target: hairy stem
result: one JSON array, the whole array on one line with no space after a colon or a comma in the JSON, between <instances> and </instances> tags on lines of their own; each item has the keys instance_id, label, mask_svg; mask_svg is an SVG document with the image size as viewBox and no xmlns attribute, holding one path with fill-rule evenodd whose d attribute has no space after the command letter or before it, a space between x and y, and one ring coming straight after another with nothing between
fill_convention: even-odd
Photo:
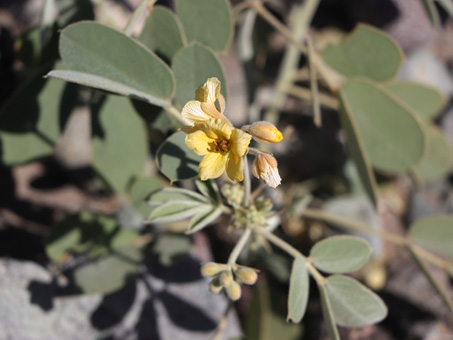
<instances>
[{"instance_id":1,"label":"hairy stem","mask_svg":"<svg viewBox=\"0 0 453 340\"><path fill-rule=\"evenodd\" d=\"M320 274L318 270L313 266L309 258L305 257L302 253L282 239L275 235L276 234L271 233L260 227L254 227L254 231L264 237L270 242L281 249L286 252L294 258L298 257L302 257L305 261L307 269L316 281L319 284L323 284L326 280L326 278Z\"/></svg>"},{"instance_id":2,"label":"hairy stem","mask_svg":"<svg viewBox=\"0 0 453 340\"><path fill-rule=\"evenodd\" d=\"M234 265L236 262L241 252L246 244L248 240L251 235L251 230L250 228L246 228L243 233L241 237L235 246L229 257L227 264L230 265Z\"/></svg>"}]
</instances>

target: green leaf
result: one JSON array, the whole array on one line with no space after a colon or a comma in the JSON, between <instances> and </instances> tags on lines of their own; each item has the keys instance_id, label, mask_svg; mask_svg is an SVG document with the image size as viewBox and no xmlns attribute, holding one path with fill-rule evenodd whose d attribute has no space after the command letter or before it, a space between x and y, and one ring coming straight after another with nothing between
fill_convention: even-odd
<instances>
[{"instance_id":1,"label":"green leaf","mask_svg":"<svg viewBox=\"0 0 453 340\"><path fill-rule=\"evenodd\" d=\"M315 244L310 253L314 265L321 270L328 273L345 273L352 272L361 268L368 260L371 253L371 250L367 242L360 238L351 236L337 236L333 237L330 237Z\"/></svg>"},{"instance_id":2,"label":"green leaf","mask_svg":"<svg viewBox=\"0 0 453 340\"><path fill-rule=\"evenodd\" d=\"M108 254L85 265L78 267L74 272L74 280L76 285L81 289L82 293L86 294L105 293L114 291L124 286L128 278L137 273L140 269L143 258L143 254L140 248L131 245L123 248L115 253Z\"/></svg>"},{"instance_id":3,"label":"green leaf","mask_svg":"<svg viewBox=\"0 0 453 340\"><path fill-rule=\"evenodd\" d=\"M137 89L101 76L93 75L93 74L76 71L66 70L55 70L48 73L47 76L58 79L74 83L99 89L117 94L131 97L160 106L167 106L171 104L167 100L163 100L144 92L142 92Z\"/></svg>"},{"instance_id":4,"label":"green leaf","mask_svg":"<svg viewBox=\"0 0 453 340\"><path fill-rule=\"evenodd\" d=\"M445 176L449 173L452 159L452 149L448 140L437 128L432 127L427 129L429 141L428 146L429 144L428 150L421 162L416 165L414 169L415 173L421 178L426 181L436 180Z\"/></svg>"},{"instance_id":5,"label":"green leaf","mask_svg":"<svg viewBox=\"0 0 453 340\"><path fill-rule=\"evenodd\" d=\"M196 201L178 201L172 202L165 203L159 206L153 210L149 217L149 220L154 223L165 223L172 222L184 219L193 216L202 211L206 210L209 206Z\"/></svg>"},{"instance_id":6,"label":"green leaf","mask_svg":"<svg viewBox=\"0 0 453 340\"><path fill-rule=\"evenodd\" d=\"M198 178L195 182L195 183L198 189L204 196L208 198L213 202L218 204L221 203L221 199L220 192L218 185L213 180L209 180L203 181L199 179Z\"/></svg>"},{"instance_id":7,"label":"green leaf","mask_svg":"<svg viewBox=\"0 0 453 340\"><path fill-rule=\"evenodd\" d=\"M350 80L338 91L343 105L343 113L347 111L349 119L357 126L358 138L362 139L366 154L370 160L372 165L384 171L399 172L407 171L421 160L424 155L426 146L424 129L421 121L412 110L401 102L378 84L365 80Z\"/></svg>"},{"instance_id":8,"label":"green leaf","mask_svg":"<svg viewBox=\"0 0 453 340\"><path fill-rule=\"evenodd\" d=\"M436 29L440 29L440 19L438 11L434 2L434 0L422 0L422 2L424 6L428 16L429 17L431 22Z\"/></svg>"},{"instance_id":9,"label":"green leaf","mask_svg":"<svg viewBox=\"0 0 453 340\"><path fill-rule=\"evenodd\" d=\"M193 233L200 230L213 222L222 214L222 210L219 208L214 207L210 206L207 206L206 209L193 216L189 223L188 231L189 233Z\"/></svg>"},{"instance_id":10,"label":"green leaf","mask_svg":"<svg viewBox=\"0 0 453 340\"><path fill-rule=\"evenodd\" d=\"M150 102L158 105L163 101L170 101L174 93L175 81L171 71L165 63L152 52L139 43L119 32L106 26L93 22L82 22L74 24L63 30L60 36L60 54L64 62L70 70L85 73L107 79L137 91L137 97L139 98L145 93L156 99ZM96 82L92 85L97 88L100 84Z\"/></svg>"},{"instance_id":11,"label":"green leaf","mask_svg":"<svg viewBox=\"0 0 453 340\"><path fill-rule=\"evenodd\" d=\"M2 141L2 161L7 165L11 165L29 162L52 153L53 149L59 138L64 127L62 123L71 111L75 103L77 93L73 85L69 85L52 79L48 80L42 78L49 68L47 67L38 73L16 93L12 97L3 107L0 113L0 134Z\"/></svg>"},{"instance_id":12,"label":"green leaf","mask_svg":"<svg viewBox=\"0 0 453 340\"><path fill-rule=\"evenodd\" d=\"M195 201L199 203L209 203L207 199L199 194L192 191L186 189L170 187L171 188L163 188L159 190L151 192L147 197L148 205L160 205L164 203L170 202L181 201L188 201L190 202Z\"/></svg>"},{"instance_id":13,"label":"green leaf","mask_svg":"<svg viewBox=\"0 0 453 340\"><path fill-rule=\"evenodd\" d=\"M127 187L131 179L140 173L143 169L148 152L147 140L143 123L134 111L133 106L127 98L109 95L105 97L98 107L93 108L93 117L98 120L93 124L93 166L99 173L116 192L123 193L127 191Z\"/></svg>"},{"instance_id":14,"label":"green leaf","mask_svg":"<svg viewBox=\"0 0 453 340\"><path fill-rule=\"evenodd\" d=\"M199 170L198 165L202 159L202 157L197 155L194 151L188 148L185 143L185 138L186 134L183 132L176 132L163 142L157 151L156 160L157 165L162 173L173 182L178 180L189 179L197 176Z\"/></svg>"},{"instance_id":15,"label":"green leaf","mask_svg":"<svg viewBox=\"0 0 453 340\"><path fill-rule=\"evenodd\" d=\"M168 63L170 63L173 57L180 48L187 44L182 25L179 18L170 10L162 6L155 6L152 10L151 14L147 19L144 27L138 39L146 46L153 51Z\"/></svg>"},{"instance_id":16,"label":"green leaf","mask_svg":"<svg viewBox=\"0 0 453 340\"><path fill-rule=\"evenodd\" d=\"M338 45L331 45L326 48L322 54L325 61L334 69L347 77L365 77L380 82L385 82L395 77L401 65L403 58L403 54L401 49L391 37L382 31L367 25L359 24L356 28L343 42Z\"/></svg>"},{"instance_id":17,"label":"green leaf","mask_svg":"<svg viewBox=\"0 0 453 340\"><path fill-rule=\"evenodd\" d=\"M331 306L334 318L338 325L346 327L361 327L379 322L385 318L387 314L387 308L384 303L377 295L354 279L343 275L333 275L328 278L326 286L327 293Z\"/></svg>"},{"instance_id":18,"label":"green leaf","mask_svg":"<svg viewBox=\"0 0 453 340\"><path fill-rule=\"evenodd\" d=\"M340 94L339 98L340 100L340 119L347 138L348 151L355 164L362 184L365 191L374 207L377 207L377 186L376 181L369 158L366 152L364 142L360 135L359 129L353 115L350 112L347 106L342 99Z\"/></svg>"},{"instance_id":19,"label":"green leaf","mask_svg":"<svg viewBox=\"0 0 453 340\"><path fill-rule=\"evenodd\" d=\"M190 45L180 50L175 56L172 63L172 67L176 80L177 85L176 90L176 98L179 104L182 106L189 101L195 99L195 91L211 77L216 77L221 81L222 85L221 92L227 101L227 88L226 79L220 63L212 51L208 48L204 47L197 43L191 43Z\"/></svg>"},{"instance_id":20,"label":"green leaf","mask_svg":"<svg viewBox=\"0 0 453 340\"><path fill-rule=\"evenodd\" d=\"M159 235L154 246L153 251L159 255L159 259L160 263L166 266L171 266L177 259L182 257L188 254L192 248L193 242L192 238L184 234L170 233Z\"/></svg>"},{"instance_id":21,"label":"green leaf","mask_svg":"<svg viewBox=\"0 0 453 340\"><path fill-rule=\"evenodd\" d=\"M305 313L307 305L309 293L309 281L308 272L306 266L304 257L298 256L300 257L296 257L293 263L291 276L289 289L288 304L288 310L287 321L291 320L296 323L299 323L302 319Z\"/></svg>"},{"instance_id":22,"label":"green leaf","mask_svg":"<svg viewBox=\"0 0 453 340\"><path fill-rule=\"evenodd\" d=\"M430 250L449 256L453 256L453 216L449 215L440 215L436 216L433 216L422 218L410 226L409 234L414 240L418 244Z\"/></svg>"},{"instance_id":23,"label":"green leaf","mask_svg":"<svg viewBox=\"0 0 453 340\"><path fill-rule=\"evenodd\" d=\"M413 111L417 113L422 120L428 122L436 116L446 104L446 99L444 95L433 87L408 81L398 81L387 84L385 87L388 91L396 97L403 103L410 107Z\"/></svg>"},{"instance_id":24,"label":"green leaf","mask_svg":"<svg viewBox=\"0 0 453 340\"><path fill-rule=\"evenodd\" d=\"M153 209L148 203L147 205L147 200L149 193L157 190L162 188L163 184L161 180L156 177L149 178L143 177L145 178L139 178L135 180L130 189L129 192L132 202L132 204L135 208L140 214L143 218L147 218L150 214Z\"/></svg>"},{"instance_id":25,"label":"green leaf","mask_svg":"<svg viewBox=\"0 0 453 340\"><path fill-rule=\"evenodd\" d=\"M326 284L318 284L318 289L320 293L321 303L323 316L326 323L327 328L329 335L332 340L340 340L338 331L334 317L331 304L329 298L328 293L326 288Z\"/></svg>"},{"instance_id":26,"label":"green leaf","mask_svg":"<svg viewBox=\"0 0 453 340\"><path fill-rule=\"evenodd\" d=\"M225 0L175 0L175 6L176 12L180 18L189 42L196 40L210 47L216 51L223 51L227 49L233 37L233 20L230 11L229 1Z\"/></svg>"}]
</instances>

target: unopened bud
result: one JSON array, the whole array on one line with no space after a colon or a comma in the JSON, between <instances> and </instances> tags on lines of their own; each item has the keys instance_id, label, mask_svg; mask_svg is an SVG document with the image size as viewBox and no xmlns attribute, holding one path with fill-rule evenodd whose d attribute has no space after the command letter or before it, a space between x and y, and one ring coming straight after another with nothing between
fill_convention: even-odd
<instances>
[{"instance_id":1,"label":"unopened bud","mask_svg":"<svg viewBox=\"0 0 453 340\"><path fill-rule=\"evenodd\" d=\"M264 143L274 143L279 142L283 140L283 136L281 132L272 124L264 121L260 121L244 127L244 128L256 141Z\"/></svg>"},{"instance_id":2,"label":"unopened bud","mask_svg":"<svg viewBox=\"0 0 453 340\"><path fill-rule=\"evenodd\" d=\"M243 283L250 285L252 285L256 283L258 276L256 271L250 268L244 268L239 268L235 273L237 280Z\"/></svg>"},{"instance_id":3,"label":"unopened bud","mask_svg":"<svg viewBox=\"0 0 453 340\"><path fill-rule=\"evenodd\" d=\"M233 276L230 270L228 270L222 272L219 277L220 282L224 287L228 287L233 282Z\"/></svg>"},{"instance_id":4,"label":"unopened bud","mask_svg":"<svg viewBox=\"0 0 453 340\"><path fill-rule=\"evenodd\" d=\"M259 179L265 184L271 187L276 188L281 182L281 178L278 171L276 159L272 155L265 153L259 153L256 157L253 166L252 171L255 177Z\"/></svg>"},{"instance_id":5,"label":"unopened bud","mask_svg":"<svg viewBox=\"0 0 453 340\"><path fill-rule=\"evenodd\" d=\"M201 268L201 272L203 276L208 277L214 276L218 274L223 270L225 269L225 266L213 262L210 262L203 264Z\"/></svg>"},{"instance_id":6,"label":"unopened bud","mask_svg":"<svg viewBox=\"0 0 453 340\"><path fill-rule=\"evenodd\" d=\"M236 281L232 281L230 285L226 288L226 292L229 298L234 301L238 300L241 296L241 288L239 284Z\"/></svg>"},{"instance_id":7,"label":"unopened bud","mask_svg":"<svg viewBox=\"0 0 453 340\"><path fill-rule=\"evenodd\" d=\"M223 289L223 287L218 278L216 278L212 280L209 286L211 292L215 294L220 294Z\"/></svg>"}]
</instances>

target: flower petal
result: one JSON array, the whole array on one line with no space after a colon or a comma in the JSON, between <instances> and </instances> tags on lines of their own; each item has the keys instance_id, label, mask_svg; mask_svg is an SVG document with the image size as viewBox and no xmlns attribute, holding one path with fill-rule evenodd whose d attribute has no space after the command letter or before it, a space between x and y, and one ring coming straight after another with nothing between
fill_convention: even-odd
<instances>
[{"instance_id":1,"label":"flower petal","mask_svg":"<svg viewBox=\"0 0 453 340\"><path fill-rule=\"evenodd\" d=\"M228 176L230 180L237 182L242 181L244 178L243 170L244 166L242 158L234 153L230 153L226 164L226 171Z\"/></svg>"},{"instance_id":2,"label":"flower petal","mask_svg":"<svg viewBox=\"0 0 453 340\"><path fill-rule=\"evenodd\" d=\"M252 136L249 134L239 129L234 129L231 134L230 140L232 145L231 148L232 153L235 153L238 157L244 156L247 152L248 147L250 143Z\"/></svg>"},{"instance_id":3,"label":"flower petal","mask_svg":"<svg viewBox=\"0 0 453 340\"><path fill-rule=\"evenodd\" d=\"M218 78L214 77L207 79L206 83L199 87L196 91L196 100L207 103L214 104L216 100L219 96L221 88L221 84Z\"/></svg>"},{"instance_id":4,"label":"flower petal","mask_svg":"<svg viewBox=\"0 0 453 340\"><path fill-rule=\"evenodd\" d=\"M221 94L220 93L218 99L220 107L220 112L223 114L225 110L226 105L225 104L225 99L223 95Z\"/></svg>"},{"instance_id":5,"label":"flower petal","mask_svg":"<svg viewBox=\"0 0 453 340\"><path fill-rule=\"evenodd\" d=\"M200 106L203 111L212 118L221 118L222 116L222 115L218 110L216 106L209 103L206 103L202 102Z\"/></svg>"},{"instance_id":6,"label":"flower petal","mask_svg":"<svg viewBox=\"0 0 453 340\"><path fill-rule=\"evenodd\" d=\"M212 119L208 121L207 121L205 125L204 130L207 136L214 139L222 138L229 141L233 130L231 126L225 120L221 119Z\"/></svg>"},{"instance_id":7,"label":"flower petal","mask_svg":"<svg viewBox=\"0 0 453 340\"><path fill-rule=\"evenodd\" d=\"M208 137L204 131L200 130L198 130L187 135L185 139L185 142L188 147L193 150L196 154L200 155L204 155L208 154L208 151L210 147L209 144L210 143L214 141L214 139Z\"/></svg>"},{"instance_id":8,"label":"flower petal","mask_svg":"<svg viewBox=\"0 0 453 340\"><path fill-rule=\"evenodd\" d=\"M224 154L220 153L207 153L199 164L199 176L201 180L213 179L221 176L225 170L225 166L226 158Z\"/></svg>"},{"instance_id":9,"label":"flower petal","mask_svg":"<svg viewBox=\"0 0 453 340\"><path fill-rule=\"evenodd\" d=\"M190 101L186 103L181 112L182 117L184 122L188 125L195 125L193 124L201 123L213 118L213 117L209 115L209 114L202 110L201 106L201 102L197 101Z\"/></svg>"}]
</instances>

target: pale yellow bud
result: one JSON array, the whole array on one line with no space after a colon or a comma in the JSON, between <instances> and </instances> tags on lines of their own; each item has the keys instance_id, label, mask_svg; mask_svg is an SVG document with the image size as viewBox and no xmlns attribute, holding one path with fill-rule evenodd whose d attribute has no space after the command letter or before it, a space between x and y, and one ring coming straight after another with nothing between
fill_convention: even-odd
<instances>
[{"instance_id":1,"label":"pale yellow bud","mask_svg":"<svg viewBox=\"0 0 453 340\"><path fill-rule=\"evenodd\" d=\"M228 287L233 281L233 276L230 270L221 273L219 277L220 282L224 287Z\"/></svg>"},{"instance_id":2,"label":"pale yellow bud","mask_svg":"<svg viewBox=\"0 0 453 340\"><path fill-rule=\"evenodd\" d=\"M247 268L243 267L245 268L239 268L239 269L235 271L236 279L240 282L250 285L252 285L256 283L258 276L257 272L251 268Z\"/></svg>"},{"instance_id":3,"label":"pale yellow bud","mask_svg":"<svg viewBox=\"0 0 453 340\"><path fill-rule=\"evenodd\" d=\"M223 288L223 287L218 278L216 278L212 280L209 286L211 292L215 294L220 294L222 292Z\"/></svg>"},{"instance_id":4,"label":"pale yellow bud","mask_svg":"<svg viewBox=\"0 0 453 340\"><path fill-rule=\"evenodd\" d=\"M201 268L201 272L203 276L208 277L214 276L218 274L223 270L225 269L225 266L213 262L210 262L203 264Z\"/></svg>"},{"instance_id":5,"label":"pale yellow bud","mask_svg":"<svg viewBox=\"0 0 453 340\"><path fill-rule=\"evenodd\" d=\"M232 281L230 285L226 288L226 292L229 298L234 301L238 300L241 296L241 288L239 284L236 281Z\"/></svg>"},{"instance_id":6,"label":"pale yellow bud","mask_svg":"<svg viewBox=\"0 0 453 340\"><path fill-rule=\"evenodd\" d=\"M265 184L271 187L276 188L281 182L281 178L278 171L276 159L272 155L263 153L259 153L256 157L253 166L252 171L255 177L259 179Z\"/></svg>"},{"instance_id":7,"label":"pale yellow bud","mask_svg":"<svg viewBox=\"0 0 453 340\"><path fill-rule=\"evenodd\" d=\"M260 121L244 127L244 128L256 141L264 143L274 143L279 142L283 140L283 136L281 132L272 124L264 121Z\"/></svg>"}]
</instances>

